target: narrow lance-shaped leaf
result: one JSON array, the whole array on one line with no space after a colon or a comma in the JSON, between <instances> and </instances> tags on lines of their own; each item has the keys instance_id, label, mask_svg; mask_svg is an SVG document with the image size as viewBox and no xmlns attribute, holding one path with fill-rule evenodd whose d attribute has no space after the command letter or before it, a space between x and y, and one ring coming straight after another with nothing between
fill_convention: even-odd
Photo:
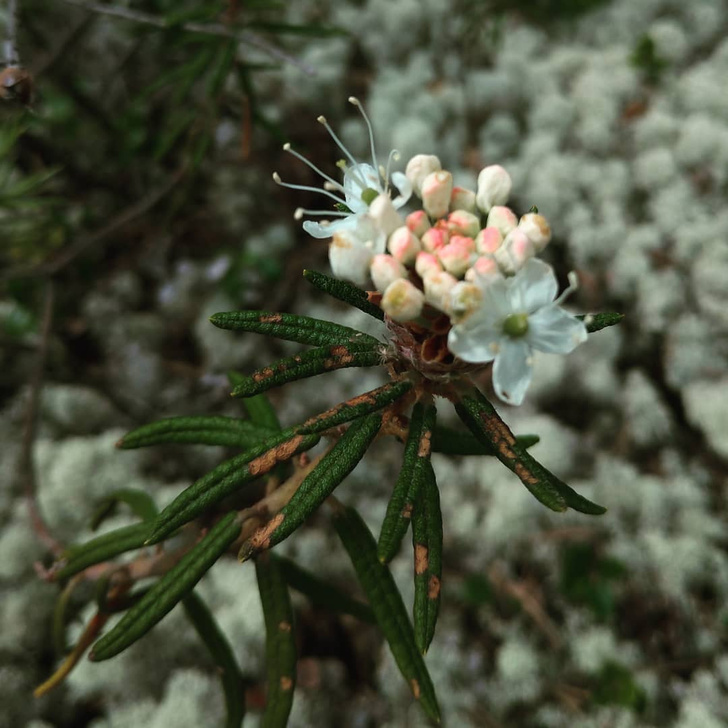
<instances>
[{"instance_id":1,"label":"narrow lance-shaped leaf","mask_svg":"<svg viewBox=\"0 0 728 728\"><path fill-rule=\"evenodd\" d=\"M312 472L305 477L287 505L266 524L260 528L240 547L239 560L244 561L261 551L271 548L294 532L320 505L358 464L381 427L382 419L380 413L374 413L353 423L332 449L324 456Z\"/></svg>"},{"instance_id":2,"label":"narrow lance-shaped leaf","mask_svg":"<svg viewBox=\"0 0 728 728\"><path fill-rule=\"evenodd\" d=\"M118 448L129 449L171 443L180 443L199 444L246 448L273 434L271 430L246 420L221 416L199 416L195 417L177 417L165 419L139 427L125 435L117 444Z\"/></svg>"},{"instance_id":3,"label":"narrow lance-shaped leaf","mask_svg":"<svg viewBox=\"0 0 728 728\"><path fill-rule=\"evenodd\" d=\"M426 465L430 460L432 432L434 427L436 412L434 405L417 402L413 409L401 469L392 493L381 529L378 546L378 554L381 561L387 564L396 555L410 523L413 509L426 477Z\"/></svg>"},{"instance_id":4,"label":"narrow lance-shaped leaf","mask_svg":"<svg viewBox=\"0 0 728 728\"><path fill-rule=\"evenodd\" d=\"M588 333L594 333L603 329L620 323L624 318L624 314L613 312L604 312L602 313L577 315L577 318L584 321Z\"/></svg>"},{"instance_id":5,"label":"narrow lance-shaped leaf","mask_svg":"<svg viewBox=\"0 0 728 728\"><path fill-rule=\"evenodd\" d=\"M158 512L156 505L150 495L144 491L136 489L122 489L113 492L103 498L99 503L91 521L91 529L96 530L103 521L114 513L119 503L123 503L129 506L133 513L143 521L149 521L154 519Z\"/></svg>"},{"instance_id":6,"label":"narrow lance-shaped leaf","mask_svg":"<svg viewBox=\"0 0 728 728\"><path fill-rule=\"evenodd\" d=\"M108 659L120 653L146 634L150 630L182 599L190 592L201 578L240 535L241 525L236 512L231 512L222 518L199 543L198 543L173 567L129 610L109 633L96 642L90 655L91 661L100 661Z\"/></svg>"},{"instance_id":7,"label":"narrow lance-shaped leaf","mask_svg":"<svg viewBox=\"0 0 728 728\"><path fill-rule=\"evenodd\" d=\"M471 432L461 431L438 425L433 429L432 451L449 455L476 456L481 455L488 456L496 456L496 450L492 445L483 443L474 436ZM540 439L538 435L525 435L515 437L521 448L526 449L538 443Z\"/></svg>"},{"instance_id":8,"label":"narrow lance-shaped leaf","mask_svg":"<svg viewBox=\"0 0 728 728\"><path fill-rule=\"evenodd\" d=\"M353 598L333 585L323 580L313 573L301 567L291 560L283 557L277 557L285 578L289 586L307 597L310 602L315 605L337 613L347 614L367 623L375 623L374 615L370 607L363 602Z\"/></svg>"},{"instance_id":9,"label":"narrow lance-shaped leaf","mask_svg":"<svg viewBox=\"0 0 728 728\"><path fill-rule=\"evenodd\" d=\"M422 656L417 647L411 623L401 596L387 566L380 562L377 555L377 545L371 533L357 512L353 508L335 507L333 522L340 539L348 553L381 630L390 648L398 668L407 682L415 699L419 700L427 716L439 723L440 714L433 685Z\"/></svg>"},{"instance_id":10,"label":"narrow lance-shaped leaf","mask_svg":"<svg viewBox=\"0 0 728 728\"><path fill-rule=\"evenodd\" d=\"M433 638L440 606L442 569L442 553L443 535L439 493L432 465L428 462L425 467L426 476L420 496L415 505L413 516L413 536L415 587L413 610L415 639L419 650L425 654Z\"/></svg>"},{"instance_id":11,"label":"narrow lance-shaped leaf","mask_svg":"<svg viewBox=\"0 0 728 728\"><path fill-rule=\"evenodd\" d=\"M328 321L299 315L261 311L218 312L209 319L217 328L261 334L306 345L327 346L357 342L361 343L380 344L377 339L357 330Z\"/></svg>"},{"instance_id":12,"label":"narrow lance-shaped leaf","mask_svg":"<svg viewBox=\"0 0 728 728\"><path fill-rule=\"evenodd\" d=\"M55 581L62 581L84 570L90 566L107 561L125 552L141 548L149 535L151 527L149 523L142 522L117 529L97 537L85 543L69 547L62 555L61 560L50 570Z\"/></svg>"},{"instance_id":13,"label":"narrow lance-shaped leaf","mask_svg":"<svg viewBox=\"0 0 728 728\"><path fill-rule=\"evenodd\" d=\"M226 710L226 720L223 728L241 728L245 712L245 703L244 680L231 646L214 617L204 602L194 590L184 598L182 603L186 613L209 652L219 673L225 698Z\"/></svg>"},{"instance_id":14,"label":"narrow lance-shaped leaf","mask_svg":"<svg viewBox=\"0 0 728 728\"><path fill-rule=\"evenodd\" d=\"M270 471L277 463L285 461L297 454L313 447L320 439L315 435L298 435L290 429L280 433L248 451L222 463L190 486L174 499L160 514L155 522L147 543L158 543L176 530L254 479Z\"/></svg>"},{"instance_id":15,"label":"narrow lance-shaped leaf","mask_svg":"<svg viewBox=\"0 0 728 728\"><path fill-rule=\"evenodd\" d=\"M321 291L343 302L347 303L380 320L384 321L384 313L380 308L369 301L366 292L347 282L307 269L303 273L305 279Z\"/></svg>"},{"instance_id":16,"label":"narrow lance-shaped leaf","mask_svg":"<svg viewBox=\"0 0 728 728\"><path fill-rule=\"evenodd\" d=\"M232 393L233 397L248 397L292 381L295 381L343 368L352 367L368 367L380 365L382 361L382 345L338 344L333 346L321 347L282 359L252 373L236 385Z\"/></svg>"},{"instance_id":17,"label":"narrow lance-shaped leaf","mask_svg":"<svg viewBox=\"0 0 728 728\"><path fill-rule=\"evenodd\" d=\"M488 400L475 387L464 393L455 407L462 420L481 441L494 447L496 451L496 457L509 469L516 474L529 491L542 503L554 511L564 511L569 507L584 514L599 515L607 510L581 496L546 469L521 447L513 434Z\"/></svg>"},{"instance_id":18,"label":"narrow lance-shaped leaf","mask_svg":"<svg viewBox=\"0 0 728 728\"><path fill-rule=\"evenodd\" d=\"M273 406L268 398L265 394L260 394L249 398L244 402L244 406L252 423L258 426L269 428L272 432L280 432L282 428L277 414ZM242 383L244 376L234 372L229 372L228 377L233 387L235 387Z\"/></svg>"},{"instance_id":19,"label":"narrow lance-shaped leaf","mask_svg":"<svg viewBox=\"0 0 728 728\"><path fill-rule=\"evenodd\" d=\"M287 725L293 699L296 676L296 651L293 627L293 611L289 593L283 572L274 554L266 553L261 555L255 560L256 572L266 628L266 652L267 686L266 707L262 722L263 728L283 728Z\"/></svg>"}]
</instances>

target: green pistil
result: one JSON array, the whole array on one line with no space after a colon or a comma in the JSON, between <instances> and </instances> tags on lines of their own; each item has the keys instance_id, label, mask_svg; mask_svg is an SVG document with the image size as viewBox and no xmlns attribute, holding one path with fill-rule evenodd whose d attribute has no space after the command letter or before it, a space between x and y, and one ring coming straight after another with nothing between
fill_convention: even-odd
<instances>
[{"instance_id":1,"label":"green pistil","mask_svg":"<svg viewBox=\"0 0 728 728\"><path fill-rule=\"evenodd\" d=\"M524 336L528 331L529 326L528 321L528 315L525 313L514 313L506 317L503 323L503 332L511 337L516 338Z\"/></svg>"},{"instance_id":2,"label":"green pistil","mask_svg":"<svg viewBox=\"0 0 728 728\"><path fill-rule=\"evenodd\" d=\"M372 188L366 188L361 194L361 199L368 207L380 193L378 191Z\"/></svg>"}]
</instances>

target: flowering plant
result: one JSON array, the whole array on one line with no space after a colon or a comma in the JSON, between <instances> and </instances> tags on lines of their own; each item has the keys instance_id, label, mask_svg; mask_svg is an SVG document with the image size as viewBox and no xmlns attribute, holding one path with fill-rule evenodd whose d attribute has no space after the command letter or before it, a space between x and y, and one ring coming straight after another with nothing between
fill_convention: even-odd
<instances>
[{"instance_id":1,"label":"flowering plant","mask_svg":"<svg viewBox=\"0 0 728 728\"><path fill-rule=\"evenodd\" d=\"M132 430L118 445L131 448L174 442L220 445L241 450L191 485L159 513L147 494L119 495L138 515L141 522L70 548L47 575L72 587L84 578L100 581L98 613L65 663L40 692L59 681L100 632L112 612L124 611L122 619L92 646L91 660L107 660L131 646L181 601L221 670L228 709L228 726L241 725L243 712L240 672L228 643L193 588L217 559L233 548L242 562L254 559L266 622L268 667L265 727L285 726L292 703L296 662L290 587L380 628L413 695L433 721L440 717L434 688L423 659L436 631L442 580L442 519L431 453L497 457L548 509L598 515L606 510L575 492L528 453L535 436L515 436L471 378L492 363L494 390L503 401L520 404L530 383L533 349L566 354L595 331L618 322L621 316L609 313L577 318L559 305L574 283L559 298L553 269L535 257L550 241L549 223L534 209L519 219L506 205L512 182L503 167L491 165L480 172L477 192L457 187L435 156L419 154L407 163L405 175L390 172L393 151L385 168L377 166L370 122L355 98L369 129L372 165L356 163L321 116L320 120L346 155L341 184L304 160L326 180L322 192L338 205L331 211L298 210L295 217L323 217L322 222L305 221L304 228L316 238L331 236L330 259L335 278L305 270L304 277L320 290L354 306L384 323L384 340L338 324L299 315L258 311L218 313L210 320L219 328L267 335L313 347L246 375L232 374L233 396L244 399L248 418L182 417L163 420ZM291 535L325 500L330 506L335 529L352 562L368 604L352 598L288 560L271 553L273 547ZM275 386L344 368L385 366L390 381L284 429L263 394ZM331 494L363 458L374 438L392 436L404 444L403 460L377 540L354 509L340 504ZM412 524L415 593L411 621L387 565L396 554ZM450 399L466 429L454 430L437 424L436 398ZM112 559L129 550L141 550L132 562L120 566ZM402 217L401 210L414 195L423 205ZM147 590L134 589L140 578L159 577ZM331 442L319 455L308 454L324 436ZM250 484L264 478L265 488L255 498Z\"/></svg>"}]
</instances>

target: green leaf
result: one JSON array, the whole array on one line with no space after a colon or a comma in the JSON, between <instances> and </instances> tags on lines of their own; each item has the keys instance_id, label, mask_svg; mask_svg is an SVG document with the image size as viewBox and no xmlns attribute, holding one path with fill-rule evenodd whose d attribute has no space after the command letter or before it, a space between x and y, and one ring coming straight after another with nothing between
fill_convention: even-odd
<instances>
[{"instance_id":1,"label":"green leaf","mask_svg":"<svg viewBox=\"0 0 728 728\"><path fill-rule=\"evenodd\" d=\"M102 499L98 504L96 512L92 518L91 529L96 530L103 521L114 513L118 504L123 503L129 506L134 514L143 521L150 521L157 517L158 510L154 501L149 494L144 491L136 489L122 489L113 492Z\"/></svg>"},{"instance_id":2,"label":"green leaf","mask_svg":"<svg viewBox=\"0 0 728 728\"><path fill-rule=\"evenodd\" d=\"M257 333L306 345L323 346L330 346L338 344L361 343L380 345L378 340L364 333L348 327L319 319L291 314L260 311L219 312L210 317L210 321L219 328L230 330Z\"/></svg>"},{"instance_id":3,"label":"green leaf","mask_svg":"<svg viewBox=\"0 0 728 728\"><path fill-rule=\"evenodd\" d=\"M602 312L604 313L578 315L575 317L585 322L588 333L594 333L604 328L618 324L624 319L624 314L613 312Z\"/></svg>"},{"instance_id":4,"label":"green leaf","mask_svg":"<svg viewBox=\"0 0 728 728\"><path fill-rule=\"evenodd\" d=\"M380 413L374 413L353 423L330 451L325 455L314 469L304 479L286 506L242 544L239 554L239 559L244 562L261 551L269 549L284 540L300 526L353 470L361 459L381 427L382 419Z\"/></svg>"},{"instance_id":5,"label":"green leaf","mask_svg":"<svg viewBox=\"0 0 728 728\"><path fill-rule=\"evenodd\" d=\"M309 419L294 428L295 432L303 434L319 433L337 426L346 423L382 409L400 398L412 388L413 383L407 380L402 380L395 382L390 382L380 387L357 396Z\"/></svg>"},{"instance_id":6,"label":"green leaf","mask_svg":"<svg viewBox=\"0 0 728 728\"><path fill-rule=\"evenodd\" d=\"M194 483L175 498L157 517L147 543L157 543L249 482L268 472L278 463L287 460L296 454L312 448L320 439L317 435L308 436L297 434L290 429L279 433L241 454L222 463Z\"/></svg>"},{"instance_id":7,"label":"green leaf","mask_svg":"<svg viewBox=\"0 0 728 728\"><path fill-rule=\"evenodd\" d=\"M306 269L303 273L305 279L321 291L335 298L351 305L380 320L384 321L384 312L377 306L370 302L366 292L347 282L333 278L321 273Z\"/></svg>"},{"instance_id":8,"label":"green leaf","mask_svg":"<svg viewBox=\"0 0 728 728\"><path fill-rule=\"evenodd\" d=\"M281 432L281 426L276 412L266 395L261 394L249 398L244 402L244 406L247 412L251 422L257 426L267 428L273 432ZM244 380L244 376L233 372L229 372L228 376L233 387L237 387Z\"/></svg>"},{"instance_id":9,"label":"green leaf","mask_svg":"<svg viewBox=\"0 0 728 728\"><path fill-rule=\"evenodd\" d=\"M334 27L317 24L308 24L304 25L300 24L278 23L256 21L247 25L248 28L262 32L280 35L286 34L291 35L308 36L318 38L348 36L352 34L341 28Z\"/></svg>"},{"instance_id":10,"label":"green leaf","mask_svg":"<svg viewBox=\"0 0 728 728\"><path fill-rule=\"evenodd\" d=\"M222 518L201 541L197 544L148 591L122 618L109 633L96 642L89 657L93 661L101 661L111 658L129 647L151 630L180 600L187 596L202 577L238 537L242 528L236 512L231 512Z\"/></svg>"},{"instance_id":11,"label":"green leaf","mask_svg":"<svg viewBox=\"0 0 728 728\"><path fill-rule=\"evenodd\" d=\"M560 480L546 469L521 447L513 434L484 395L474 387L463 395L455 407L462 420L480 441L494 448L496 457L510 470L515 473L530 492L543 504L555 511L565 511L568 507L585 514L602 515L607 509L586 499Z\"/></svg>"},{"instance_id":12,"label":"green leaf","mask_svg":"<svg viewBox=\"0 0 728 728\"><path fill-rule=\"evenodd\" d=\"M380 365L382 361L382 345L375 346L364 344L338 344L333 346L320 347L280 360L254 372L236 385L232 393L233 397L248 397L286 383L314 376L338 369L350 367L367 367Z\"/></svg>"},{"instance_id":13,"label":"green leaf","mask_svg":"<svg viewBox=\"0 0 728 728\"><path fill-rule=\"evenodd\" d=\"M226 704L226 720L223 728L241 728L245 712L245 703L244 680L231 646L211 612L196 592L192 591L182 601L185 612L208 650L215 664L220 677Z\"/></svg>"},{"instance_id":14,"label":"green leaf","mask_svg":"<svg viewBox=\"0 0 728 728\"><path fill-rule=\"evenodd\" d=\"M376 623L374 615L370 607L362 601L352 598L336 587L324 581L311 572L301 567L289 559L282 557L277 557L285 578L289 586L306 596L310 602L316 606L338 613L347 614L367 623Z\"/></svg>"},{"instance_id":15,"label":"green leaf","mask_svg":"<svg viewBox=\"0 0 728 728\"><path fill-rule=\"evenodd\" d=\"M340 539L348 553L382 633L387 641L398 668L409 685L414 697L419 701L428 717L439 723L440 713L433 684L415 640L414 632L401 596L387 566L380 562L377 555L377 545L371 533L358 513L352 508L337 507L334 513L333 522Z\"/></svg>"},{"instance_id":16,"label":"green leaf","mask_svg":"<svg viewBox=\"0 0 728 728\"><path fill-rule=\"evenodd\" d=\"M178 443L198 444L245 448L253 446L257 442L273 434L272 430L246 420L220 416L170 417L139 427L126 434L116 445L122 449L130 449L161 444Z\"/></svg>"},{"instance_id":17,"label":"green leaf","mask_svg":"<svg viewBox=\"0 0 728 728\"><path fill-rule=\"evenodd\" d=\"M401 469L388 504L384 520L381 529L378 546L378 554L381 561L387 564L397 554L410 523L414 506L425 480L430 457L432 433L435 422L436 410L433 405L426 406L419 401L413 408Z\"/></svg>"},{"instance_id":18,"label":"green leaf","mask_svg":"<svg viewBox=\"0 0 728 728\"><path fill-rule=\"evenodd\" d=\"M215 97L220 93L235 61L237 50L237 42L230 40L222 43L210 73L206 89L208 96Z\"/></svg>"},{"instance_id":19,"label":"green leaf","mask_svg":"<svg viewBox=\"0 0 728 728\"><path fill-rule=\"evenodd\" d=\"M425 468L426 475L421 495L415 504L413 515L413 543L414 555L415 591L413 607L414 629L417 646L422 653L426 653L433 638L439 612L441 593L443 531L438 487L431 463L427 462Z\"/></svg>"},{"instance_id":20,"label":"green leaf","mask_svg":"<svg viewBox=\"0 0 728 728\"><path fill-rule=\"evenodd\" d=\"M85 543L69 547L62 555L61 560L52 569L53 580L64 580L84 570L90 566L107 561L125 552L141 548L149 535L151 527L149 523L143 522L117 529L97 537Z\"/></svg>"},{"instance_id":21,"label":"green leaf","mask_svg":"<svg viewBox=\"0 0 728 728\"><path fill-rule=\"evenodd\" d=\"M294 631L293 610L284 574L277 558L272 554L266 553L260 555L255 562L258 583L266 628L266 650L267 690L266 707L262 722L262 728L286 728L293 700L296 677L296 651Z\"/></svg>"},{"instance_id":22,"label":"green leaf","mask_svg":"<svg viewBox=\"0 0 728 728\"><path fill-rule=\"evenodd\" d=\"M461 431L438 425L433 429L432 451L449 455L474 456L478 455L495 456L496 452L492 445L482 443L470 432ZM540 439L538 435L525 435L515 437L521 448L526 449L538 443Z\"/></svg>"}]
</instances>

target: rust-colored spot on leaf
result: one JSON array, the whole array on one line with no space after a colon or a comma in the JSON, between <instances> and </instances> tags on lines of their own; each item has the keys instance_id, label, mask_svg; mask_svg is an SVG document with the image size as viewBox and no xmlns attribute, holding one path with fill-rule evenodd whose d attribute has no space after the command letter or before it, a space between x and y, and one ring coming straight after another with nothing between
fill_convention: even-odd
<instances>
[{"instance_id":1,"label":"rust-colored spot on leaf","mask_svg":"<svg viewBox=\"0 0 728 728\"><path fill-rule=\"evenodd\" d=\"M520 478L522 482L527 483L533 485L537 484L539 480L526 466L519 462L515 464L514 469L515 474Z\"/></svg>"},{"instance_id":2,"label":"rust-colored spot on leaf","mask_svg":"<svg viewBox=\"0 0 728 728\"><path fill-rule=\"evenodd\" d=\"M422 544L415 544L414 555L415 574L420 575L424 574L427 570L429 566L429 552L427 547Z\"/></svg>"},{"instance_id":3,"label":"rust-colored spot on leaf","mask_svg":"<svg viewBox=\"0 0 728 728\"><path fill-rule=\"evenodd\" d=\"M415 699L419 700L421 693L419 682L413 678L410 682L412 693Z\"/></svg>"},{"instance_id":4,"label":"rust-colored spot on leaf","mask_svg":"<svg viewBox=\"0 0 728 728\"><path fill-rule=\"evenodd\" d=\"M289 459L295 452L304 438L304 435L297 435L289 440L273 448L257 458L251 461L248 465L248 470L251 475L256 476L267 472L277 463Z\"/></svg>"},{"instance_id":5,"label":"rust-colored spot on leaf","mask_svg":"<svg viewBox=\"0 0 728 728\"><path fill-rule=\"evenodd\" d=\"M257 371L253 373L252 378L254 382L258 383L264 381L268 379L274 375L274 371L269 367L267 367L262 370Z\"/></svg>"},{"instance_id":6,"label":"rust-colored spot on leaf","mask_svg":"<svg viewBox=\"0 0 728 728\"><path fill-rule=\"evenodd\" d=\"M332 346L330 350L331 355L336 357L340 357L345 355L349 353L348 347L342 345Z\"/></svg>"},{"instance_id":7,"label":"rust-colored spot on leaf","mask_svg":"<svg viewBox=\"0 0 728 728\"><path fill-rule=\"evenodd\" d=\"M293 686L293 682L291 678L287 676L281 676L280 681L280 685L282 690L286 691L290 691Z\"/></svg>"},{"instance_id":8,"label":"rust-colored spot on leaf","mask_svg":"<svg viewBox=\"0 0 728 728\"><path fill-rule=\"evenodd\" d=\"M419 443L418 452L417 454L418 458L425 458L429 456L431 449L431 444L432 432L429 430L427 430L422 433Z\"/></svg>"},{"instance_id":9,"label":"rust-colored spot on leaf","mask_svg":"<svg viewBox=\"0 0 728 728\"><path fill-rule=\"evenodd\" d=\"M262 316L258 319L260 323L273 323L277 324L282 322L282 316L279 314L267 314Z\"/></svg>"},{"instance_id":10,"label":"rust-colored spot on leaf","mask_svg":"<svg viewBox=\"0 0 728 728\"><path fill-rule=\"evenodd\" d=\"M401 516L404 518L409 519L411 518L413 510L413 504L410 502L406 502L401 512Z\"/></svg>"},{"instance_id":11,"label":"rust-colored spot on leaf","mask_svg":"<svg viewBox=\"0 0 728 728\"><path fill-rule=\"evenodd\" d=\"M272 534L281 524L285 518L284 514L279 513L264 526L260 528L250 537L249 542L250 547L255 551L259 551L268 549L270 545L270 539Z\"/></svg>"},{"instance_id":12,"label":"rust-colored spot on leaf","mask_svg":"<svg viewBox=\"0 0 728 728\"><path fill-rule=\"evenodd\" d=\"M291 633L292 626L290 622L285 621L281 621L278 625L278 627L279 631L287 633Z\"/></svg>"},{"instance_id":13,"label":"rust-colored spot on leaf","mask_svg":"<svg viewBox=\"0 0 728 728\"><path fill-rule=\"evenodd\" d=\"M440 594L441 584L440 579L435 575L431 575L428 584L428 599L433 600L438 599Z\"/></svg>"}]
</instances>

